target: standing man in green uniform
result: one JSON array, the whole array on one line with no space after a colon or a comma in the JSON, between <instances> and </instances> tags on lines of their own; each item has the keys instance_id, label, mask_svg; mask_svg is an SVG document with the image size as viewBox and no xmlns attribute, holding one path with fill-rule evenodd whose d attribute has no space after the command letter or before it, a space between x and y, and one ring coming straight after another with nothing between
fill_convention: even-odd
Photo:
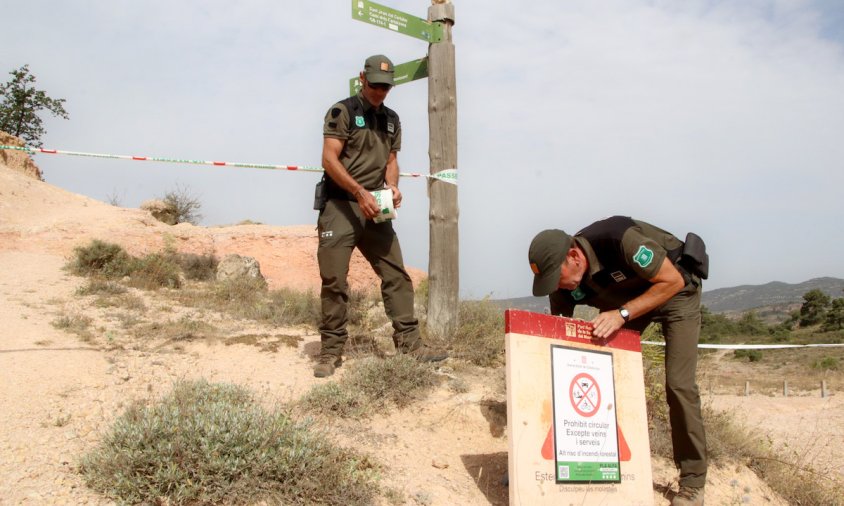
<instances>
[{"instance_id":1,"label":"standing man in green uniform","mask_svg":"<svg viewBox=\"0 0 844 506\"><path fill-rule=\"evenodd\" d=\"M404 267L399 242L390 221L374 223L381 209L371 191L391 189L395 209L401 205L402 195L398 188L399 176L397 153L401 147L401 128L398 115L383 103L393 84L394 65L383 54L368 57L360 76L362 87L359 93L333 105L328 111L324 119L322 164L326 175L324 182L325 199L318 220L319 244L317 253L321 279L322 322L320 326L321 340L321 355L313 371L316 377L329 377L342 362L342 352L347 336L349 290L347 277L352 250L357 246L381 280L381 290L386 313L392 319L394 344L400 353L408 353L422 361L440 361L448 357L445 353L435 351L423 345L414 313L414 296L412 282Z\"/></svg>"},{"instance_id":2,"label":"standing man in green uniform","mask_svg":"<svg viewBox=\"0 0 844 506\"><path fill-rule=\"evenodd\" d=\"M669 233L647 223L620 216L614 216L589 225L572 237L560 230L544 230L534 238L529 249L529 262L534 275L533 292L535 296L549 296L551 314L571 317L576 304L585 304L598 308L600 312L593 320L593 338L604 339L623 327L641 331L651 322L661 322L665 339L666 390L675 463L680 470L680 488L671 505L702 506L707 469L706 443L699 392L695 377L701 318L700 307L701 279L708 276L708 258L702 241L694 234L688 234L685 244Z\"/></svg>"}]
</instances>

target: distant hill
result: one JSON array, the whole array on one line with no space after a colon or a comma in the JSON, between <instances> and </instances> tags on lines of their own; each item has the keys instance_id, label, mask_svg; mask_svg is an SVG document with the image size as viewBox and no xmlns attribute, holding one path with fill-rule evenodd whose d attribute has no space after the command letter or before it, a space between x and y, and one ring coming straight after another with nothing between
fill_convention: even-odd
<instances>
[{"instance_id":1,"label":"distant hill","mask_svg":"<svg viewBox=\"0 0 844 506\"><path fill-rule=\"evenodd\" d=\"M761 285L745 285L703 291L702 304L715 313L738 314L753 309L765 314L785 314L802 304L804 293L814 289L819 289L831 297L835 298L844 296L844 279L828 277L822 277L795 284L772 282ZM503 308L514 308L542 313L548 309L548 297L520 297L522 298L501 299L493 301Z\"/></svg>"},{"instance_id":2,"label":"distant hill","mask_svg":"<svg viewBox=\"0 0 844 506\"><path fill-rule=\"evenodd\" d=\"M795 284L791 284L780 282L772 282L761 285L743 285L735 287L722 288L703 292L702 304L715 313L742 311L773 306L784 306L798 304L802 304L804 293L814 289L819 289L831 297L835 298L844 296L844 280L830 277L822 277Z\"/></svg>"}]
</instances>

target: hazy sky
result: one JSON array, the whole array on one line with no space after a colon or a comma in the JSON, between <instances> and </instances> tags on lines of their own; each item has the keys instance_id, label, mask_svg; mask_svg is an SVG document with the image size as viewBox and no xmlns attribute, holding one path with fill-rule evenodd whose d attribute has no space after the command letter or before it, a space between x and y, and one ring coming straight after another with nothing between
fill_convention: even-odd
<instances>
[{"instance_id":1,"label":"hazy sky","mask_svg":"<svg viewBox=\"0 0 844 506\"><path fill-rule=\"evenodd\" d=\"M705 238L711 258L709 289L773 281L798 282L817 276L844 276L844 4L839 0L743 0L739 1L605 0L512 2L455 0L456 22L453 32L457 58L461 295L503 298L529 295L532 275L526 259L530 239L543 228L561 228L572 233L605 215L622 214L649 221L682 237L691 230ZM0 0L4 21L0 36L0 83L9 80L8 72L28 63L39 87L55 98L65 98L70 120L45 119L44 147L74 151L275 164L320 165L322 119L330 104L348 95L348 79L358 73L367 55L385 53L397 64L426 56L426 43L351 19L351 0L271 1L94 1ZM47 182L78 193L132 207L181 186L201 199L205 225L231 224L247 219L273 225L311 224L317 220L311 205L317 174L40 155L35 156ZM402 172L428 172L427 80L396 87L386 102L401 115L404 135L399 160ZM428 203L424 179L404 179L401 184L405 198L396 223L407 264L428 270ZM424 18L430 3L420 0L385 0L381 3Z\"/></svg>"}]
</instances>

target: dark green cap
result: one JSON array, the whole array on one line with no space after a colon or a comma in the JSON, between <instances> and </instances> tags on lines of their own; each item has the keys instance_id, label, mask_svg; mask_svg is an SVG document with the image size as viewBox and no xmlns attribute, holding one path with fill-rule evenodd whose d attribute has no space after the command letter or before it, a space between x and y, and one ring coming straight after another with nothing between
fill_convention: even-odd
<instances>
[{"instance_id":1,"label":"dark green cap","mask_svg":"<svg viewBox=\"0 0 844 506\"><path fill-rule=\"evenodd\" d=\"M383 55L374 55L366 59L364 69L364 73L367 81L373 84L383 84L394 85L393 77L394 73L394 66L390 59Z\"/></svg>"},{"instance_id":2,"label":"dark green cap","mask_svg":"<svg viewBox=\"0 0 844 506\"><path fill-rule=\"evenodd\" d=\"M529 260L531 269L534 273L533 296L546 296L557 290L559 283L561 266L572 244L572 237L561 230L549 229L538 233L531 243L529 250Z\"/></svg>"}]
</instances>

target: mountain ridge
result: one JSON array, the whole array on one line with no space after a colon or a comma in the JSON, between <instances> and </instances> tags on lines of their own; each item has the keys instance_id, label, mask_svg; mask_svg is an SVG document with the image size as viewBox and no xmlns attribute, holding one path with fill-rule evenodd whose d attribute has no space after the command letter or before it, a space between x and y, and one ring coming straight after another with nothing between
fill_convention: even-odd
<instances>
[{"instance_id":1,"label":"mountain ridge","mask_svg":"<svg viewBox=\"0 0 844 506\"><path fill-rule=\"evenodd\" d=\"M832 277L817 277L798 283L789 283L774 281L758 285L748 284L703 291L701 304L714 313L741 313L751 310L762 310L780 312L787 312L802 304L804 294L811 290L818 289L833 298L844 296L844 279ZM547 297L529 297L524 297L492 300L503 308L522 309L542 313L548 309Z\"/></svg>"}]
</instances>

